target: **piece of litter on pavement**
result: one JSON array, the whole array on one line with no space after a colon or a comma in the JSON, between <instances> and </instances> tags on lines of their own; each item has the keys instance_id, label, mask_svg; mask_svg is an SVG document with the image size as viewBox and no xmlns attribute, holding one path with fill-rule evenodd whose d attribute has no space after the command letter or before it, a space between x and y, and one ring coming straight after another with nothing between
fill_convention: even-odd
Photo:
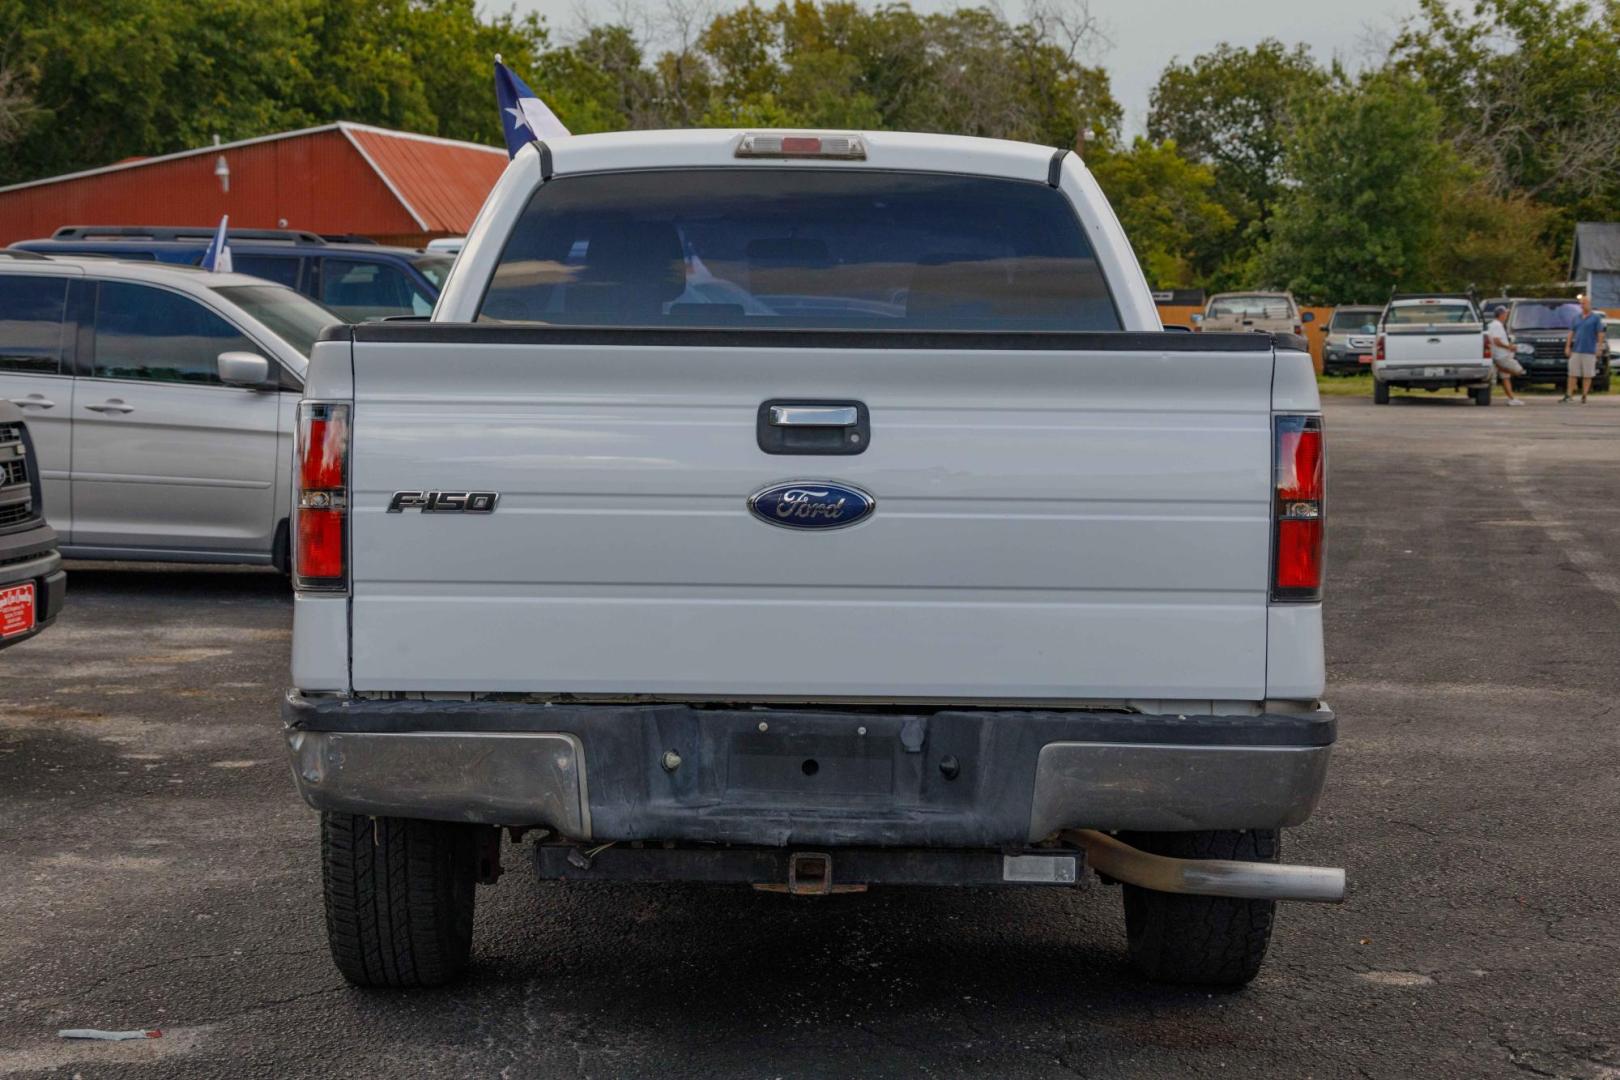
<instances>
[{"instance_id":1,"label":"piece of litter on pavement","mask_svg":"<svg viewBox=\"0 0 1620 1080\"><path fill-rule=\"evenodd\" d=\"M109 1041L120 1041L140 1039L153 1039L162 1037L162 1031L157 1029L146 1029L123 1031L112 1031L96 1029L62 1029L58 1031L59 1038Z\"/></svg>"}]
</instances>

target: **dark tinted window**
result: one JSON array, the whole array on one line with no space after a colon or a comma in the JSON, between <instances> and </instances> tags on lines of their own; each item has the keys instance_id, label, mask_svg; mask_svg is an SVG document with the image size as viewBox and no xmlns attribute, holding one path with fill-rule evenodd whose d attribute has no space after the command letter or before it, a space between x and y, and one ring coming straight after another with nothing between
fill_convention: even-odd
<instances>
[{"instance_id":1,"label":"dark tinted window","mask_svg":"<svg viewBox=\"0 0 1620 1080\"><path fill-rule=\"evenodd\" d=\"M1580 303L1573 301L1544 301L1540 302L1521 302L1514 305L1510 317L1510 328L1516 330L1568 330L1581 315Z\"/></svg>"},{"instance_id":2,"label":"dark tinted window","mask_svg":"<svg viewBox=\"0 0 1620 1080\"><path fill-rule=\"evenodd\" d=\"M1369 325L1376 325L1382 312L1375 310L1344 311L1339 310L1333 314L1329 329L1334 332L1352 332L1359 331Z\"/></svg>"},{"instance_id":3,"label":"dark tinted window","mask_svg":"<svg viewBox=\"0 0 1620 1080\"><path fill-rule=\"evenodd\" d=\"M806 168L736 168L712 170L675 170L558 178L537 191L510 238L480 311L483 319L574 325L645 325L1024 330L1118 330L1121 324L1090 246L1066 197L1044 184L937 174Z\"/></svg>"},{"instance_id":4,"label":"dark tinted window","mask_svg":"<svg viewBox=\"0 0 1620 1080\"><path fill-rule=\"evenodd\" d=\"M322 260L320 301L350 322L396 315L428 315L433 308L433 298L416 285L402 269L387 263L328 258Z\"/></svg>"},{"instance_id":5,"label":"dark tinted window","mask_svg":"<svg viewBox=\"0 0 1620 1080\"><path fill-rule=\"evenodd\" d=\"M232 252L232 269L236 272L250 275L292 288L297 287L300 260L296 257L257 255L237 255Z\"/></svg>"},{"instance_id":6,"label":"dark tinted window","mask_svg":"<svg viewBox=\"0 0 1620 1080\"><path fill-rule=\"evenodd\" d=\"M0 275L0 372L58 373L62 355L63 321L68 279L25 275Z\"/></svg>"},{"instance_id":7,"label":"dark tinted window","mask_svg":"<svg viewBox=\"0 0 1620 1080\"><path fill-rule=\"evenodd\" d=\"M250 316L271 330L307 358L321 330L340 321L336 315L303 295L286 288L267 285L217 287L213 291L240 307Z\"/></svg>"},{"instance_id":8,"label":"dark tinted window","mask_svg":"<svg viewBox=\"0 0 1620 1080\"><path fill-rule=\"evenodd\" d=\"M96 320L94 375L99 377L194 383L217 383L217 354L229 350L260 351L254 344L218 315L187 297L158 288L121 282L103 282L100 286Z\"/></svg>"}]
</instances>

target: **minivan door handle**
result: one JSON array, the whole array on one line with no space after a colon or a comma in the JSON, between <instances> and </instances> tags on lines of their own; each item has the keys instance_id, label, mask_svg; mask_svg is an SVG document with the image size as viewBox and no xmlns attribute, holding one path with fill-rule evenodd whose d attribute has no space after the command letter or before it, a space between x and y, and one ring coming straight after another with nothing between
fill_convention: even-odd
<instances>
[{"instance_id":1,"label":"minivan door handle","mask_svg":"<svg viewBox=\"0 0 1620 1080\"><path fill-rule=\"evenodd\" d=\"M31 407L43 409L54 408L56 403L37 393L18 399L10 399L12 404L24 408Z\"/></svg>"},{"instance_id":2,"label":"minivan door handle","mask_svg":"<svg viewBox=\"0 0 1620 1080\"><path fill-rule=\"evenodd\" d=\"M773 399L761 404L757 412L756 437L759 448L765 453L779 455L852 455L864 452L870 441L870 423L867 407L859 401L835 400Z\"/></svg>"},{"instance_id":3,"label":"minivan door handle","mask_svg":"<svg viewBox=\"0 0 1620 1080\"><path fill-rule=\"evenodd\" d=\"M115 413L122 414L132 412L134 408L125 404L119 399L110 399L109 401L98 404L90 404L85 406L87 410L105 413Z\"/></svg>"}]
</instances>

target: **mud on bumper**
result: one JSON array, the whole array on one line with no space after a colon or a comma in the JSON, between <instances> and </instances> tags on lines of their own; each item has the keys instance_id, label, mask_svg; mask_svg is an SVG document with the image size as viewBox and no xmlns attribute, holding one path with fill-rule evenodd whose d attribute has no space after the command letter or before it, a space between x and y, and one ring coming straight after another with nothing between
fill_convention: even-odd
<instances>
[{"instance_id":1,"label":"mud on bumper","mask_svg":"<svg viewBox=\"0 0 1620 1080\"><path fill-rule=\"evenodd\" d=\"M722 842L730 844L1010 848L1041 840L1061 828L1184 830L1291 826L1308 819L1323 784L1337 724L1326 708L1310 715L1150 716L1119 712L974 709L908 714L885 710L367 700L306 697L294 691L282 706L292 767L301 795L316 810L548 828L573 839Z\"/></svg>"}]
</instances>

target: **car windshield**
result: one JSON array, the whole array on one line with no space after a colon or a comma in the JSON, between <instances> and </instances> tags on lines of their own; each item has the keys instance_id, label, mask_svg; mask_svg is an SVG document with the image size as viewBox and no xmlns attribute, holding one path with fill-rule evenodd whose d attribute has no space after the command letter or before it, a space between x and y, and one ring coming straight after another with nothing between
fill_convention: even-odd
<instances>
[{"instance_id":1,"label":"car windshield","mask_svg":"<svg viewBox=\"0 0 1620 1080\"><path fill-rule=\"evenodd\" d=\"M1580 315L1580 304L1573 301L1549 301L1545 302L1521 302L1514 305L1510 318L1510 327L1515 330L1568 330Z\"/></svg>"},{"instance_id":2,"label":"car windshield","mask_svg":"<svg viewBox=\"0 0 1620 1080\"><path fill-rule=\"evenodd\" d=\"M1376 324L1378 317L1378 312L1374 310L1364 310L1348 311L1340 310L1334 312L1329 328L1331 332L1359 332L1366 326Z\"/></svg>"},{"instance_id":3,"label":"car windshield","mask_svg":"<svg viewBox=\"0 0 1620 1080\"><path fill-rule=\"evenodd\" d=\"M731 326L790 328L1117 331L1121 322L1090 244L1067 198L1046 184L956 175L828 168L750 167L645 171L558 178L537 190L509 238L479 314L482 320L585 326Z\"/></svg>"},{"instance_id":4,"label":"car windshield","mask_svg":"<svg viewBox=\"0 0 1620 1080\"><path fill-rule=\"evenodd\" d=\"M307 359L321 329L344 321L334 313L291 289L277 285L265 284L216 287L213 291L234 304L275 333Z\"/></svg>"},{"instance_id":5,"label":"car windshield","mask_svg":"<svg viewBox=\"0 0 1620 1080\"><path fill-rule=\"evenodd\" d=\"M1283 320L1290 320L1293 316L1292 306L1286 298L1273 296L1229 296L1211 301L1207 314L1208 318L1257 318Z\"/></svg>"},{"instance_id":6,"label":"car windshield","mask_svg":"<svg viewBox=\"0 0 1620 1080\"><path fill-rule=\"evenodd\" d=\"M412 264L435 289L442 289L444 281L454 262L454 258L446 256L430 255L412 260Z\"/></svg>"},{"instance_id":7,"label":"car windshield","mask_svg":"<svg viewBox=\"0 0 1620 1080\"><path fill-rule=\"evenodd\" d=\"M1384 319L1385 326L1460 324L1480 321L1471 304L1462 302L1422 302L1414 304L1405 304L1390 307Z\"/></svg>"}]
</instances>

